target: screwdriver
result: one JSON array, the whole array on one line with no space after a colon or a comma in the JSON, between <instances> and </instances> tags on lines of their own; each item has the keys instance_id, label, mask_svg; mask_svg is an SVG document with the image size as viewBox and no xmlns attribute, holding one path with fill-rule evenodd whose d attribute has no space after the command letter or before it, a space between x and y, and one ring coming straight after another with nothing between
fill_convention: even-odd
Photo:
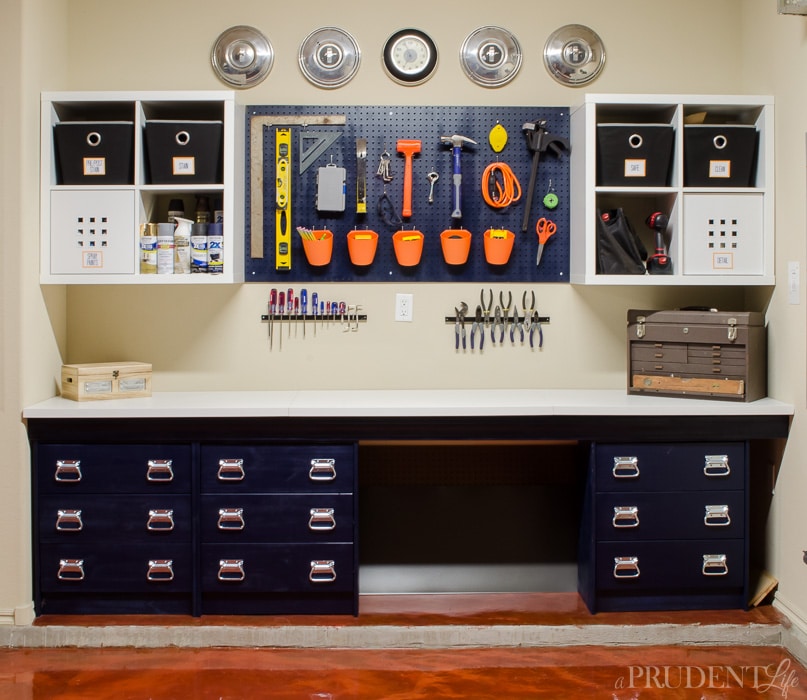
<instances>
[{"instance_id":1,"label":"screwdriver","mask_svg":"<svg viewBox=\"0 0 807 700\"><path fill-rule=\"evenodd\" d=\"M295 339L297 336L297 330L299 322L300 310L300 296L294 298L294 314L295 316L294 331Z\"/></svg>"},{"instance_id":2,"label":"screwdriver","mask_svg":"<svg viewBox=\"0 0 807 700\"><path fill-rule=\"evenodd\" d=\"M312 311L314 318L314 335L316 338L317 332L317 325L316 323L318 311L318 295L315 291L312 295Z\"/></svg>"},{"instance_id":3,"label":"screwdriver","mask_svg":"<svg viewBox=\"0 0 807 700\"><path fill-rule=\"evenodd\" d=\"M278 307L280 316L279 331L279 346L282 351L282 322L285 305L285 294L282 290L279 292L278 303Z\"/></svg>"},{"instance_id":4,"label":"screwdriver","mask_svg":"<svg viewBox=\"0 0 807 700\"><path fill-rule=\"evenodd\" d=\"M307 289L302 288L300 294L300 304L301 310L303 317L303 337L305 340L306 334L306 318L308 307L308 296Z\"/></svg>"},{"instance_id":5,"label":"screwdriver","mask_svg":"<svg viewBox=\"0 0 807 700\"><path fill-rule=\"evenodd\" d=\"M325 328L324 327L325 317L326 316L325 311L325 303L326 302L322 301L320 303L320 307L319 311L321 319L321 327Z\"/></svg>"},{"instance_id":6,"label":"screwdriver","mask_svg":"<svg viewBox=\"0 0 807 700\"><path fill-rule=\"evenodd\" d=\"M288 326L288 336L291 337L291 316L293 311L294 305L294 300L293 289L289 288L287 292L286 309L289 321Z\"/></svg>"},{"instance_id":7,"label":"screwdriver","mask_svg":"<svg viewBox=\"0 0 807 700\"><path fill-rule=\"evenodd\" d=\"M277 308L277 288L272 288L270 292L269 305L269 330L270 350L272 349L273 341L273 324L274 318Z\"/></svg>"}]
</instances>

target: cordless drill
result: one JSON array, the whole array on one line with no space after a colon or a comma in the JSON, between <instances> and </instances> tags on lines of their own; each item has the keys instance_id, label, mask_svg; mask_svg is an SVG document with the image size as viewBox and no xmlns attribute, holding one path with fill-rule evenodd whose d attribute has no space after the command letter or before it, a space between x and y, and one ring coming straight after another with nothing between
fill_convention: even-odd
<instances>
[{"instance_id":1,"label":"cordless drill","mask_svg":"<svg viewBox=\"0 0 807 700\"><path fill-rule=\"evenodd\" d=\"M655 236L655 253L649 257L646 264L648 273L653 274L672 274L672 262L667 252L664 236L669 223L669 217L661 212L654 212L647 218L646 223L654 232Z\"/></svg>"}]
</instances>

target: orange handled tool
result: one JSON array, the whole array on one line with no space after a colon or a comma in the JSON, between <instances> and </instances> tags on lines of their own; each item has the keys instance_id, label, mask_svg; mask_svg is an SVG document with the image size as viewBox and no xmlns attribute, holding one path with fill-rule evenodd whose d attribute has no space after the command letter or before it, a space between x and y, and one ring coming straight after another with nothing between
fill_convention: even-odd
<instances>
[{"instance_id":1,"label":"orange handled tool","mask_svg":"<svg viewBox=\"0 0 807 700\"><path fill-rule=\"evenodd\" d=\"M421 141L414 139L401 139L397 141L397 151L403 153L405 158L405 163L403 187L403 196L402 217L412 217L412 160L415 154L421 152Z\"/></svg>"},{"instance_id":2,"label":"orange handled tool","mask_svg":"<svg viewBox=\"0 0 807 700\"><path fill-rule=\"evenodd\" d=\"M549 238L556 233L557 227L555 223L541 216L536 225L536 231L538 235L539 241L536 263L536 266L540 264L541 259L544 247Z\"/></svg>"}]
</instances>

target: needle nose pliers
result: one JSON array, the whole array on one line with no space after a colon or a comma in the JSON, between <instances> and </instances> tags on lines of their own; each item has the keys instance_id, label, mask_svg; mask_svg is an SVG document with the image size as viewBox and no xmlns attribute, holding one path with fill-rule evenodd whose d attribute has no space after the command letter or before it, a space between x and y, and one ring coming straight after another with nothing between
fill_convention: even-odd
<instances>
[{"instance_id":1,"label":"needle nose pliers","mask_svg":"<svg viewBox=\"0 0 807 700\"><path fill-rule=\"evenodd\" d=\"M471 328L470 341L471 349L473 350L475 346L474 336L478 331L479 339L479 350L483 349L485 333L483 323L483 311L481 305L477 305L475 313L475 318Z\"/></svg>"}]
</instances>

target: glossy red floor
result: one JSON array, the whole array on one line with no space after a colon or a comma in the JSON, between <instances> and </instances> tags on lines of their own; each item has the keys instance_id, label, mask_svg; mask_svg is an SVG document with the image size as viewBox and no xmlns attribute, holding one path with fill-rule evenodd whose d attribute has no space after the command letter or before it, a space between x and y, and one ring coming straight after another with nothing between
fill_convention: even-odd
<instances>
[{"instance_id":1,"label":"glossy red floor","mask_svg":"<svg viewBox=\"0 0 807 700\"><path fill-rule=\"evenodd\" d=\"M723 699L770 697L807 700L807 670L777 646L654 646L580 646L559 648L353 649L158 648L0 649L0 698L14 700L169 700L219 700L277 698L316 700L427 698L507 699L512 698L607 698L614 700L694 698ZM35 625L168 625L341 625L468 625L471 644L475 625L518 624L541 625L624 625L637 630L651 622L677 625L734 624L778 625L781 619L772 608L701 613L614 614L591 616L579 609L574 596L500 596L379 597L363 599L359 618L240 618L124 617L40 618Z\"/></svg>"}]
</instances>

